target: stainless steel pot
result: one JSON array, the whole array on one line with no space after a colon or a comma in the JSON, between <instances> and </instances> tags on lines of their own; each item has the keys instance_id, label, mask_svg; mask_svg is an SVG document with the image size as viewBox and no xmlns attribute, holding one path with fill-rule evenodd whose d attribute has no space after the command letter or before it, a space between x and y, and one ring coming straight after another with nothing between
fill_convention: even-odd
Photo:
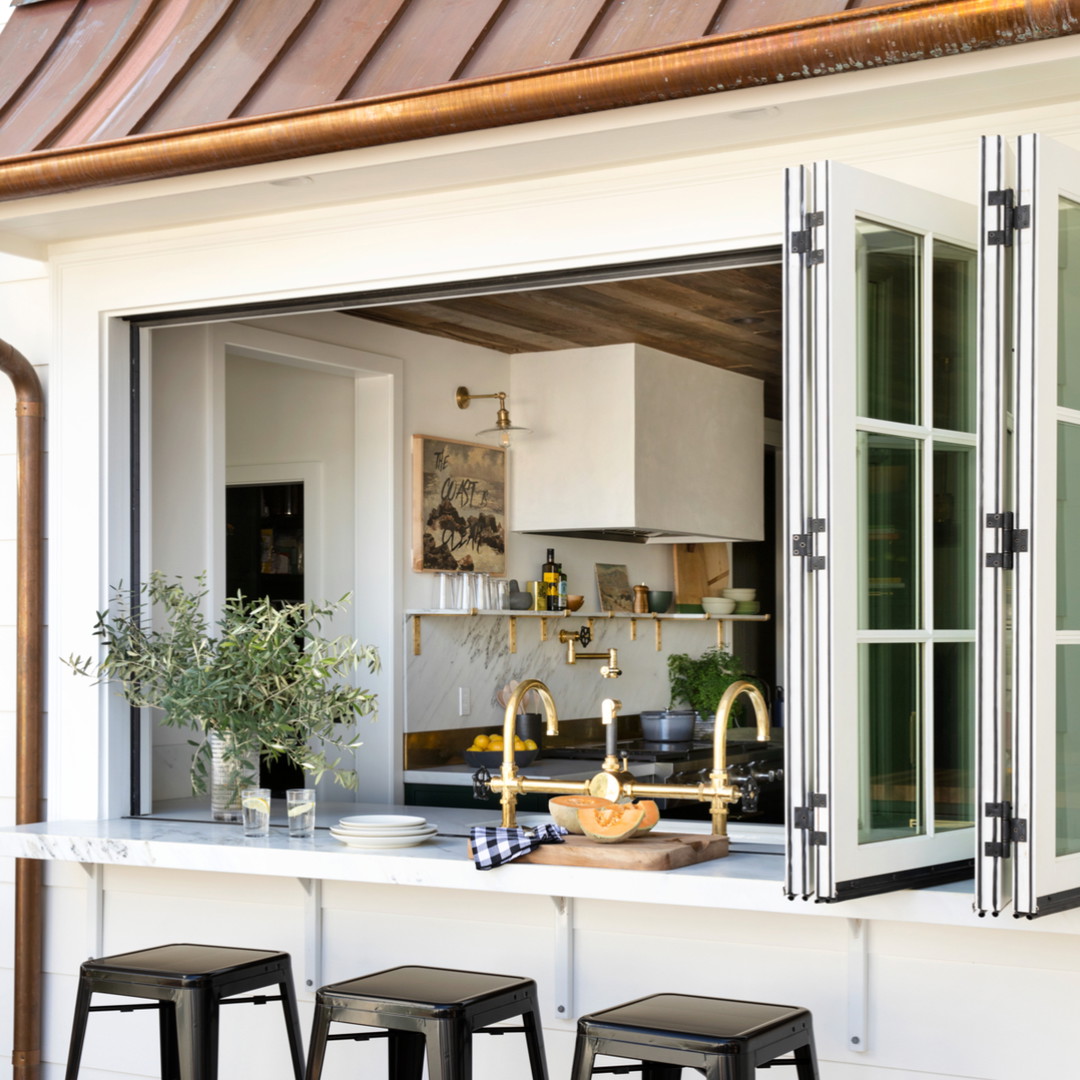
<instances>
[{"instance_id":1,"label":"stainless steel pot","mask_svg":"<svg viewBox=\"0 0 1080 1080\"><path fill-rule=\"evenodd\" d=\"M642 735L645 740L655 742L680 742L689 741L693 738L694 726L698 714L692 710L664 710L662 711L644 711L640 713Z\"/></svg>"}]
</instances>

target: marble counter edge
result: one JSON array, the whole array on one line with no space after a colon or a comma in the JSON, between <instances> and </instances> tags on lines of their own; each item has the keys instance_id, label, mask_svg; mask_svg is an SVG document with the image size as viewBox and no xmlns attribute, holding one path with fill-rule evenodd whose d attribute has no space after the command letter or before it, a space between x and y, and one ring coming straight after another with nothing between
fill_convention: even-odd
<instances>
[{"instance_id":1,"label":"marble counter edge","mask_svg":"<svg viewBox=\"0 0 1080 1080\"><path fill-rule=\"evenodd\" d=\"M275 830L268 840L246 840L239 831L206 824L170 821L118 819L98 821L53 822L0 828L0 856L95 864L315 879L366 884L391 884L674 906L740 910L819 917L839 917L992 928L1022 927L1076 933L1078 921L1060 917L1037 924L977 919L971 909L970 883L920 890L908 890L836 904L818 904L787 900L781 889L782 864L775 855L742 854L665 873L538 865L508 865L489 872L478 872L466 855L463 835L440 836L414 848L375 851L347 849L323 833L311 841L293 841Z\"/></svg>"}]
</instances>

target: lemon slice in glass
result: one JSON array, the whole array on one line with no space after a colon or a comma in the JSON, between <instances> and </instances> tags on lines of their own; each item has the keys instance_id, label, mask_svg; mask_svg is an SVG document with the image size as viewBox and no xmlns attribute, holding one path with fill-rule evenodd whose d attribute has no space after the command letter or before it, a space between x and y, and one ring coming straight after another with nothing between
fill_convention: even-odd
<instances>
[{"instance_id":1,"label":"lemon slice in glass","mask_svg":"<svg viewBox=\"0 0 1080 1080\"><path fill-rule=\"evenodd\" d=\"M289 807L287 813L289 817L295 817L308 811L314 809L314 803L309 801L292 806Z\"/></svg>"},{"instance_id":2,"label":"lemon slice in glass","mask_svg":"<svg viewBox=\"0 0 1080 1080\"><path fill-rule=\"evenodd\" d=\"M269 802L265 799L261 797L247 797L242 800L242 805L244 809L260 811L269 814L270 810Z\"/></svg>"}]
</instances>

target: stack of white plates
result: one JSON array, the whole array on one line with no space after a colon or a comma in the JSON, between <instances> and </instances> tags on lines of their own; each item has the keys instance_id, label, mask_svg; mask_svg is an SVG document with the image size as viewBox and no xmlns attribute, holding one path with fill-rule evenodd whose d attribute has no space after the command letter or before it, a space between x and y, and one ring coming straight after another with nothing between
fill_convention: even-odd
<instances>
[{"instance_id":1,"label":"stack of white plates","mask_svg":"<svg viewBox=\"0 0 1080 1080\"><path fill-rule=\"evenodd\" d=\"M358 815L344 817L329 831L336 839L350 847L371 849L408 847L417 845L437 834L437 827L428 823L425 818L403 815Z\"/></svg>"}]
</instances>

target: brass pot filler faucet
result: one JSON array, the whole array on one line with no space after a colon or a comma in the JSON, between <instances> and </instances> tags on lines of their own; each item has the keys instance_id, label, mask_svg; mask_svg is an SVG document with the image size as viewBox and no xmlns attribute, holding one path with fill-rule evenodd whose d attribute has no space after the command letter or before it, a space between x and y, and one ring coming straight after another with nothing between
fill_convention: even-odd
<instances>
[{"instance_id":1,"label":"brass pot filler faucet","mask_svg":"<svg viewBox=\"0 0 1080 1080\"><path fill-rule=\"evenodd\" d=\"M558 735L558 715L552 695L544 682L530 678L517 685L505 707L503 738L503 760L498 777L490 777L483 768L474 776L474 790L479 798L493 791L501 793L502 826L516 826L516 798L524 793L574 794L589 795L620 803L639 798L681 799L710 802L713 836L727 836L728 805L741 799L742 791L730 780L727 765L727 726L733 706L740 694L747 694L755 710L758 742L770 741L770 721L766 700L756 685L744 679L731 684L721 697L716 711L713 750L713 765L708 781L696 784L641 783L629 772L626 759L618 760L615 722L622 703L614 698L604 698L601 709L606 732L606 754L600 771L587 781L567 781L528 778L519 774L514 758L516 715L523 697L534 689L541 697L547 721L547 736ZM568 646L567 662L572 664L581 659L607 660L600 672L605 679L621 676L615 648L603 653L576 652L575 644L589 644L587 627L578 632L560 631L559 640Z\"/></svg>"}]
</instances>

